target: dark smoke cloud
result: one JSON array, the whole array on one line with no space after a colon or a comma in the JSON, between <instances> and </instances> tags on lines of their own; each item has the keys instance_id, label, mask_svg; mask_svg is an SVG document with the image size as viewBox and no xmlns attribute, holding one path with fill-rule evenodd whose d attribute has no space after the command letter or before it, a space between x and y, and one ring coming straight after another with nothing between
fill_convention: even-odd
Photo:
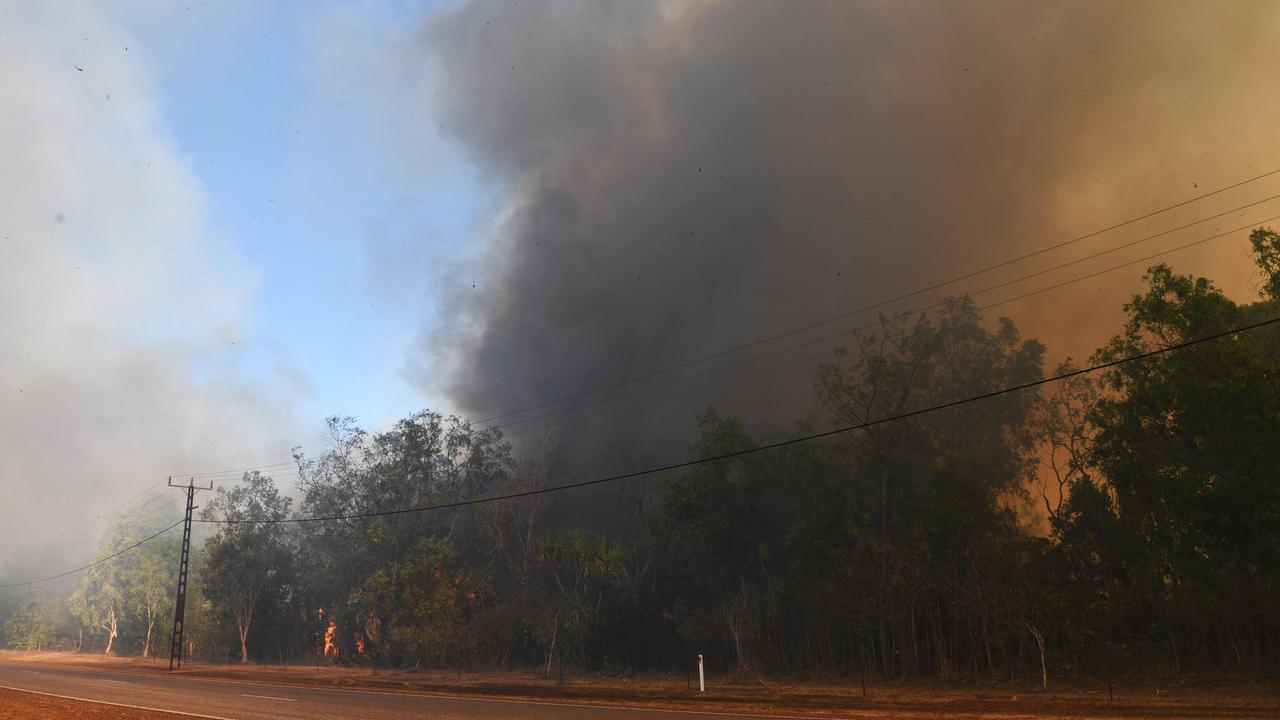
<instances>
[{"instance_id":1,"label":"dark smoke cloud","mask_svg":"<svg viewBox=\"0 0 1280 720\"><path fill-rule=\"evenodd\" d=\"M508 193L508 210L496 234L490 274L478 290L455 296L454 315L469 320L424 340L424 353L446 345L459 348L450 393L458 406L480 418L618 380L825 317L1048 244L1254 173L1276 156L1275 107L1272 77L1277 8L1269 3L1208 4L804 2L628 3L468 3L432 19L421 40L437 78L430 104L440 126ZM1001 310L1063 353L1085 354L1116 327L1122 297L1136 288L1139 269ZM786 423L810 406L813 363L712 393L717 404ZM1219 246L1173 260L1246 288L1249 270L1240 252ZM1234 194L1162 222L1159 227L1244 203ZM696 395L652 419L688 424L693 407L709 398ZM1076 255L1153 230L1149 223L1075 248ZM1150 246L1082 268L1087 270L1153 251ZM597 429L636 413L612 413ZM875 319L864 315L827 332ZM983 280L1020 275L1024 266Z\"/></svg>"}]
</instances>

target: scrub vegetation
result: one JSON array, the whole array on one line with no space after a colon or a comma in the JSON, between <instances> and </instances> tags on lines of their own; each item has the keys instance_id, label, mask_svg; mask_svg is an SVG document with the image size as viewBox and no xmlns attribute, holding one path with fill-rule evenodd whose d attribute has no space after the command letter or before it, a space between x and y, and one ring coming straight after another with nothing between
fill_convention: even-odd
<instances>
[{"instance_id":1,"label":"scrub vegetation","mask_svg":"<svg viewBox=\"0 0 1280 720\"><path fill-rule=\"evenodd\" d=\"M200 516L214 528L195 548L187 614L188 655L205 660L317 663L424 669L535 669L541 673L683 671L701 653L712 669L762 676L1019 679L1037 684L1126 673L1273 673L1280 662L1280 490L1274 462L1280 442L1280 336L1268 327L1016 392L806 442L587 489L537 494L437 511L372 514L543 489L591 475L554 441L514 447L497 431L424 410L378 432L331 419L331 447L316 456L297 455L300 495L294 503L270 477L253 472L205 501ZM1045 370L1045 347L1003 318L984 318L971 299L955 298L927 314L887 318L818 372L814 392L840 426L900 415L1072 370L1076 362ZM1 620L9 647L145 655L167 652L177 558L175 532L89 570L64 592L39 585L6 597ZM1280 235L1261 228L1250 236L1263 277L1260 299L1238 304L1204 279L1155 265L1125 308L1125 325L1084 365L1117 360L1273 317L1280 308ZM699 416L690 459L722 455L828 428L753 428L709 408ZM169 502L123 515L97 549L103 558L174 522L178 509ZM280 521L353 514L363 517L311 522Z\"/></svg>"}]
</instances>

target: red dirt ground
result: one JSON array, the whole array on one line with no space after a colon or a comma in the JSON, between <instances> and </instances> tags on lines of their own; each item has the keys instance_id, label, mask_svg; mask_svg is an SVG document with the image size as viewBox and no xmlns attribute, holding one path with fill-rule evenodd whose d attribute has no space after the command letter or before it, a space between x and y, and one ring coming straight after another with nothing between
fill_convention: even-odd
<instances>
[{"instance_id":1,"label":"red dirt ground","mask_svg":"<svg viewBox=\"0 0 1280 720\"><path fill-rule=\"evenodd\" d=\"M944 686L940 684L879 684L868 687L865 699L858 677L844 682L763 681L747 677L710 677L706 694L689 691L684 677L571 677L563 684L527 673L474 673L420 672L325 666L224 665L198 662L184 666L183 676L308 686L370 688L407 692L693 710L715 710L748 713L780 713L818 717L883 718L897 720L952 717L999 718L1280 718L1280 679L1235 677L1152 679L1120 678L1115 683L1115 700L1109 700L1103 683L1052 683L1048 692L1026 684L1003 682ZM94 655L0 652L0 661L102 668L120 672L163 673L167 663L130 658L104 658ZM0 696L0 718L47 716L10 713L7 697ZM94 709L106 715L69 715L73 717L142 717ZM69 717L57 713L46 717Z\"/></svg>"},{"instance_id":2,"label":"red dirt ground","mask_svg":"<svg viewBox=\"0 0 1280 720\"><path fill-rule=\"evenodd\" d=\"M132 720L179 720L180 716L168 713L146 711L61 699L29 693L0 689L0 720L115 720L128 717Z\"/></svg>"}]
</instances>

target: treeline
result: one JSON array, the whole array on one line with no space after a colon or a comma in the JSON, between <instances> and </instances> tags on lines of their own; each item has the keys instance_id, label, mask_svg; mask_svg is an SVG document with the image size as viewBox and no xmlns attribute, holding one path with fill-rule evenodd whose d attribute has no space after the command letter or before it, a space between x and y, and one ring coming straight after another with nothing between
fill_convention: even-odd
<instances>
[{"instance_id":1,"label":"treeline","mask_svg":"<svg viewBox=\"0 0 1280 720\"><path fill-rule=\"evenodd\" d=\"M951 299L932 313L889 319L817 374L816 395L840 426L901 417L858 430L589 491L523 495L503 501L427 512L379 513L536 490L563 482L569 461L547 445L517 459L500 433L425 411L379 433L331 420L332 447L317 457L298 457L301 496L295 508L270 478L252 473L205 504L203 518L223 521L197 549L188 609L188 650L193 656L221 660L358 663L408 668L537 668L540 672L682 670L691 656L703 653L714 668L776 675L819 673L911 677L1083 675L1130 671L1273 672L1280 663L1280 331L1268 327L1058 380L1034 390L996 393L1046 376L1045 348L1002 318L989 327L969 299ZM64 647L145 653L168 636L177 550L171 535L88 571L70 598L32 588L7 610L6 635L12 647ZM1126 323L1089 364L1121 360L1274 317L1280 312L1280 235L1260 229L1250 237L1264 277L1261 300L1236 304L1206 280L1154 266L1125 310ZM787 433L751 432L740 419L706 411L690 458L722 455L825 429L798 425ZM104 557L175 520L173 504L126 516L99 551ZM984 392L994 395L972 404L946 405ZM321 522L261 522L335 515Z\"/></svg>"}]
</instances>

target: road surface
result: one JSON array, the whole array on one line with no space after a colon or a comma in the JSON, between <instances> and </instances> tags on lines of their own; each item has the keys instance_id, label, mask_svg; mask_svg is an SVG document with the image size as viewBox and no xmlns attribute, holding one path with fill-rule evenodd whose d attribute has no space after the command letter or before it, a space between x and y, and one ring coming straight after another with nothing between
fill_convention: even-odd
<instances>
[{"instance_id":1,"label":"road surface","mask_svg":"<svg viewBox=\"0 0 1280 720\"><path fill-rule=\"evenodd\" d=\"M15 690L34 691L72 699L105 702L129 707L181 712L196 716L224 720L334 720L352 718L367 720L399 720L407 718L441 720L658 720L731 720L763 717L710 712L614 708L552 703L401 694L385 692L314 688L193 678L178 676L123 673L91 669L0 663L0 686Z\"/></svg>"}]
</instances>

